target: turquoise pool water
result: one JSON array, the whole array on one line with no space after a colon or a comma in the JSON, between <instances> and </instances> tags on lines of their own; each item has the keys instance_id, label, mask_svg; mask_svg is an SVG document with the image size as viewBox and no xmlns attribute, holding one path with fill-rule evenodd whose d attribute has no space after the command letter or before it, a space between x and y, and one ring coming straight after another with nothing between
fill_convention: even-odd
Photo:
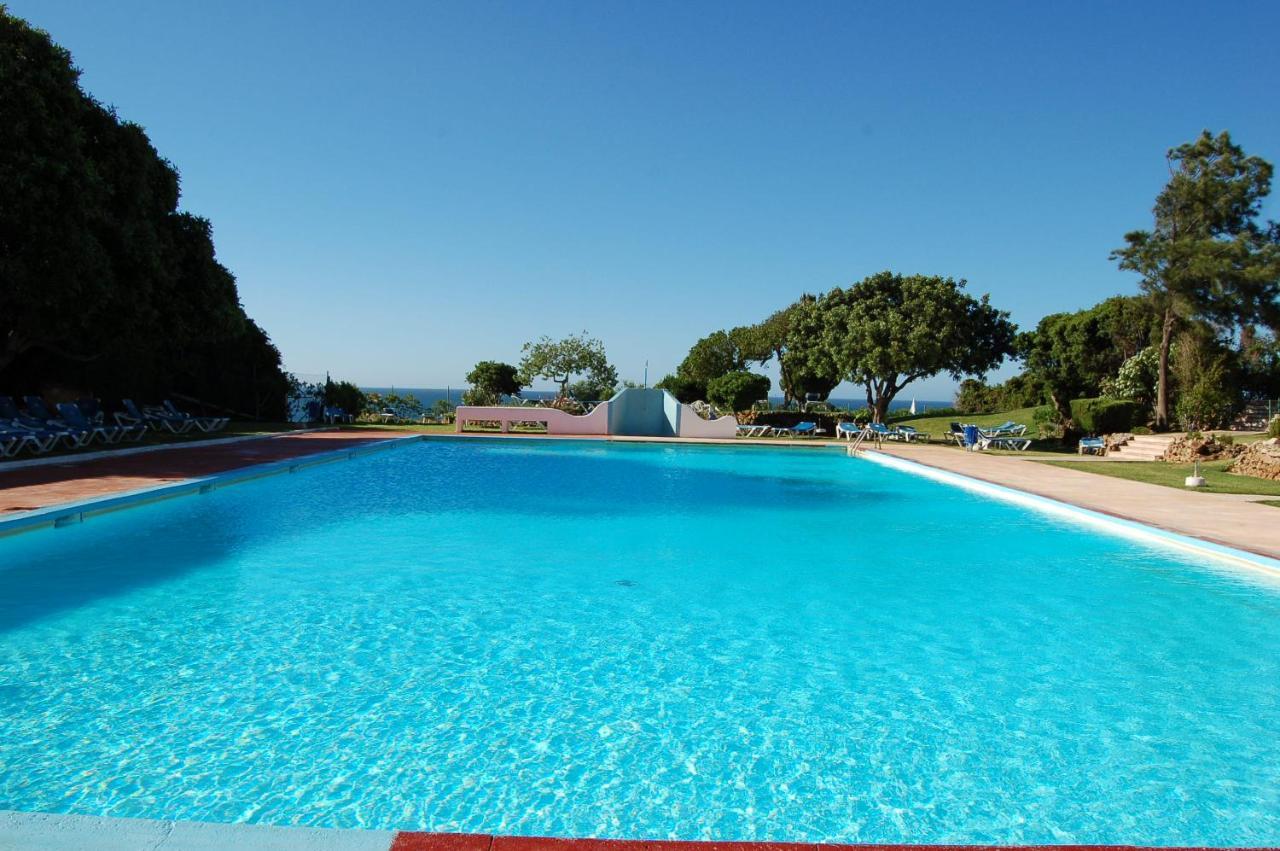
<instances>
[{"instance_id":1,"label":"turquoise pool water","mask_svg":"<svg viewBox=\"0 0 1280 851\"><path fill-rule=\"evenodd\" d=\"M287 824L592 836L899 842L1094 842L1271 844L1280 841L1280 582L1086 530L836 452L485 441L433 441L95 518L81 525L0 540L0 809Z\"/></svg>"}]
</instances>

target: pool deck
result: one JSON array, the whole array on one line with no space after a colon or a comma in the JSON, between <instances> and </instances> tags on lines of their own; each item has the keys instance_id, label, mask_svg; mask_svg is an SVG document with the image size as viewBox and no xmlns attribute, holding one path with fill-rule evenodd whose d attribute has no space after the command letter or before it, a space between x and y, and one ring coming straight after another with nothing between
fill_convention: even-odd
<instances>
[{"instance_id":1,"label":"pool deck","mask_svg":"<svg viewBox=\"0 0 1280 851\"><path fill-rule=\"evenodd\" d=\"M71 456L61 459L51 459L45 464L7 469L0 463L0 518L63 504L113 496L162 485L181 482L273 462L295 459L336 450L353 448L389 439L415 436L403 431L370 431L348 432L334 430L287 433L279 435L257 436L205 445L189 443L155 447L149 451L81 459Z\"/></svg>"},{"instance_id":2,"label":"pool deck","mask_svg":"<svg viewBox=\"0 0 1280 851\"><path fill-rule=\"evenodd\" d=\"M909 851L914 848L935 851L982 851L1014 847L1039 851L1092 851L1105 848L1137 851L1141 846L1056 845L1052 846L819 844L727 841L718 842L584 839L308 828L190 822L0 811L0 849L41 849L48 851L209 851L232 849L239 851L845 851ZM1192 851L1186 848L1162 847L1161 851Z\"/></svg>"},{"instance_id":3,"label":"pool deck","mask_svg":"<svg viewBox=\"0 0 1280 851\"><path fill-rule=\"evenodd\" d=\"M1030 457L999 456L933 445L885 445L879 452L998 485L1050 498L1090 510L1280 560L1280 509L1255 503L1238 495L1193 492L1039 463Z\"/></svg>"}]
</instances>

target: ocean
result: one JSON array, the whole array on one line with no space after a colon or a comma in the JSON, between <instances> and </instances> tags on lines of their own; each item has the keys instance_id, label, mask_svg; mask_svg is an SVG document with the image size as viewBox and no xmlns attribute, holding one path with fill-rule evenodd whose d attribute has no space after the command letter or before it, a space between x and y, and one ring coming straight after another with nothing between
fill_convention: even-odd
<instances>
[{"instance_id":1,"label":"ocean","mask_svg":"<svg viewBox=\"0 0 1280 851\"><path fill-rule=\"evenodd\" d=\"M459 404L461 395L467 386L445 388L363 387L364 393L375 392L384 394L392 392L405 396L415 397L426 407L431 407L437 401L446 399L454 404ZM841 408L865 408L865 398L834 397L828 400L832 405ZM924 400L915 400L918 412L941 408L951 408L952 401ZM521 394L523 398L535 400L549 400L555 398L556 390L526 390ZM902 410L910 407L913 399L900 397L890 404L890 410ZM773 404L780 405L784 398L779 394L772 394L768 397Z\"/></svg>"}]
</instances>

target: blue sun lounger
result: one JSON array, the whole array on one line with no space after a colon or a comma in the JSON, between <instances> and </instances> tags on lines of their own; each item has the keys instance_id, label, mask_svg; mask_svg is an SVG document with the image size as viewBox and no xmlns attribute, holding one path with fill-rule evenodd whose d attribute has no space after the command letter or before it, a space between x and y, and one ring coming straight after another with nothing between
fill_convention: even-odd
<instances>
[{"instance_id":1,"label":"blue sun lounger","mask_svg":"<svg viewBox=\"0 0 1280 851\"><path fill-rule=\"evenodd\" d=\"M230 419L221 417L197 417L179 410L171 400L164 400L162 408L164 413L176 419L184 419L194 424L197 429L206 433L222 429L229 423Z\"/></svg>"},{"instance_id":2,"label":"blue sun lounger","mask_svg":"<svg viewBox=\"0 0 1280 851\"><path fill-rule=\"evenodd\" d=\"M90 440L96 437L101 439L104 444L116 444L124 435L119 427L95 425L88 420L78 406L74 403L67 402L58 404L57 408L62 418L71 428L90 432Z\"/></svg>"},{"instance_id":3,"label":"blue sun lounger","mask_svg":"<svg viewBox=\"0 0 1280 851\"><path fill-rule=\"evenodd\" d=\"M121 403L124 408L124 413L116 412L117 423L126 424L139 424L149 426L158 432L163 429L175 434L184 434L196 426L192 420L159 413L155 411L141 411L131 399L122 399Z\"/></svg>"}]
</instances>

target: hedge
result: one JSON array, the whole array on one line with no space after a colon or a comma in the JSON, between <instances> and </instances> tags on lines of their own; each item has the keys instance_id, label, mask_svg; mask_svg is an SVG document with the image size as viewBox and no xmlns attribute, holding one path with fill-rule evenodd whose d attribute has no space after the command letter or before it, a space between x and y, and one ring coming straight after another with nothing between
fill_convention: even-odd
<instances>
[{"instance_id":1,"label":"hedge","mask_svg":"<svg viewBox=\"0 0 1280 851\"><path fill-rule=\"evenodd\" d=\"M1072 400L1070 404L1072 419L1078 428L1090 434L1106 434L1130 431L1139 419L1139 404L1133 400L1098 397Z\"/></svg>"}]
</instances>

